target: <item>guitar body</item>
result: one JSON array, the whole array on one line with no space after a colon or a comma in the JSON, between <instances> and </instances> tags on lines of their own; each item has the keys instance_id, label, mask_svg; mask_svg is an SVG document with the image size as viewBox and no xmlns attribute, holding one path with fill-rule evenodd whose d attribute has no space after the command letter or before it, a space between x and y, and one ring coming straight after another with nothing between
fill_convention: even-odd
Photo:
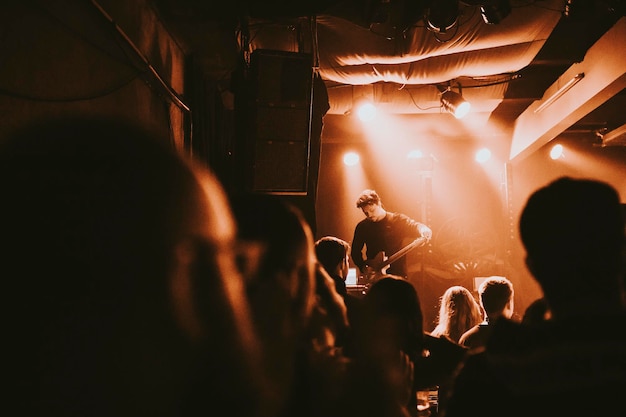
<instances>
[{"instance_id":1,"label":"guitar body","mask_svg":"<svg viewBox=\"0 0 626 417\"><path fill-rule=\"evenodd\" d=\"M389 259L386 257L384 252L379 252L374 258L368 259L367 264L368 266L364 272L362 278L364 284L370 284L377 280L382 276L386 274L390 264L390 262L385 262Z\"/></svg>"}]
</instances>

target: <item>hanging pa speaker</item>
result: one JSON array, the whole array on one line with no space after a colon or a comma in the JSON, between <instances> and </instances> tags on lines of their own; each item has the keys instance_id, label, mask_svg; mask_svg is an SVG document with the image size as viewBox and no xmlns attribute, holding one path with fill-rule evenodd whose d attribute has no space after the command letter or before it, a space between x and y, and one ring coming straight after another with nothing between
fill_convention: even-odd
<instances>
[{"instance_id":1,"label":"hanging pa speaker","mask_svg":"<svg viewBox=\"0 0 626 417\"><path fill-rule=\"evenodd\" d=\"M265 50L256 50L251 54L250 71L252 91L250 118L251 123L249 149L252 153L251 179L250 183L252 191L283 194L307 194L310 157L312 65L312 58L310 54Z\"/></svg>"}]
</instances>

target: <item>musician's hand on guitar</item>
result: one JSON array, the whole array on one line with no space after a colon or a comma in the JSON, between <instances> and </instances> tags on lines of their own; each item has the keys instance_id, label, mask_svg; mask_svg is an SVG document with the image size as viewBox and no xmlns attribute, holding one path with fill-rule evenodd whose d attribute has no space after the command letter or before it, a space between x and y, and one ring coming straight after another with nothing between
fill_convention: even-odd
<instances>
[{"instance_id":1,"label":"musician's hand on guitar","mask_svg":"<svg viewBox=\"0 0 626 417\"><path fill-rule=\"evenodd\" d=\"M365 281L369 282L373 280L376 276L378 274L378 270L369 265L365 265L363 271L362 270L362 275Z\"/></svg>"},{"instance_id":2,"label":"musician's hand on guitar","mask_svg":"<svg viewBox=\"0 0 626 417\"><path fill-rule=\"evenodd\" d=\"M420 232L422 236L423 237L425 237L429 242L432 238L433 233L432 231L428 226L424 225L423 224L420 228Z\"/></svg>"}]
</instances>

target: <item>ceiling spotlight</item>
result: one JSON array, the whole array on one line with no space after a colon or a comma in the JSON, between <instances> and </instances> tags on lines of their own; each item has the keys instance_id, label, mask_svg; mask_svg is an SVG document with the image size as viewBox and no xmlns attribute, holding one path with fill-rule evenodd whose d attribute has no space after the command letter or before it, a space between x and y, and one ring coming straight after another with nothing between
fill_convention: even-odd
<instances>
[{"instance_id":1,"label":"ceiling spotlight","mask_svg":"<svg viewBox=\"0 0 626 417\"><path fill-rule=\"evenodd\" d=\"M357 111L358 118L362 121L370 121L374 119L377 113L377 110L375 105L369 102L364 102L359 105Z\"/></svg>"},{"instance_id":2,"label":"ceiling spotlight","mask_svg":"<svg viewBox=\"0 0 626 417\"><path fill-rule=\"evenodd\" d=\"M551 148L550 153L550 158L553 160L559 159L563 156L564 152L563 146L560 144L556 144Z\"/></svg>"},{"instance_id":3,"label":"ceiling spotlight","mask_svg":"<svg viewBox=\"0 0 626 417\"><path fill-rule=\"evenodd\" d=\"M360 159L359 155L355 152L347 152L343 157L343 161L346 166L353 166L359 163Z\"/></svg>"},{"instance_id":4,"label":"ceiling spotlight","mask_svg":"<svg viewBox=\"0 0 626 417\"><path fill-rule=\"evenodd\" d=\"M440 99L442 107L447 111L452 114L458 119L463 118L470 110L471 104L463 98L461 94L453 91L449 87L444 91L443 91Z\"/></svg>"},{"instance_id":5,"label":"ceiling spotlight","mask_svg":"<svg viewBox=\"0 0 626 417\"><path fill-rule=\"evenodd\" d=\"M427 28L432 31L438 33L444 33L454 27L457 23L459 11L458 4L458 0L435 0L437 1L432 1L430 7L426 10L425 19Z\"/></svg>"},{"instance_id":6,"label":"ceiling spotlight","mask_svg":"<svg viewBox=\"0 0 626 417\"><path fill-rule=\"evenodd\" d=\"M511 9L510 0L485 0L480 7L482 17L484 22L488 24L498 24L506 17L511 13Z\"/></svg>"},{"instance_id":7,"label":"ceiling spotlight","mask_svg":"<svg viewBox=\"0 0 626 417\"><path fill-rule=\"evenodd\" d=\"M491 157L491 151L487 148L482 148L476 152L475 156L475 160L479 163L483 163L488 161Z\"/></svg>"}]
</instances>

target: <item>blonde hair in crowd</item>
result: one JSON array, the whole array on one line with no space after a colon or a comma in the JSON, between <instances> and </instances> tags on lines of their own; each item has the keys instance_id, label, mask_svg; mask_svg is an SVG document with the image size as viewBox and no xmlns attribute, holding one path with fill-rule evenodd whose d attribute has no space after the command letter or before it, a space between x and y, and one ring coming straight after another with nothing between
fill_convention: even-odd
<instances>
[{"instance_id":1,"label":"blonde hair in crowd","mask_svg":"<svg viewBox=\"0 0 626 417\"><path fill-rule=\"evenodd\" d=\"M482 309L469 290L462 286L452 286L446 290L441 298L438 319L438 323L431 333L434 336L445 336L457 343L462 334L474 326L481 323L483 319Z\"/></svg>"}]
</instances>

